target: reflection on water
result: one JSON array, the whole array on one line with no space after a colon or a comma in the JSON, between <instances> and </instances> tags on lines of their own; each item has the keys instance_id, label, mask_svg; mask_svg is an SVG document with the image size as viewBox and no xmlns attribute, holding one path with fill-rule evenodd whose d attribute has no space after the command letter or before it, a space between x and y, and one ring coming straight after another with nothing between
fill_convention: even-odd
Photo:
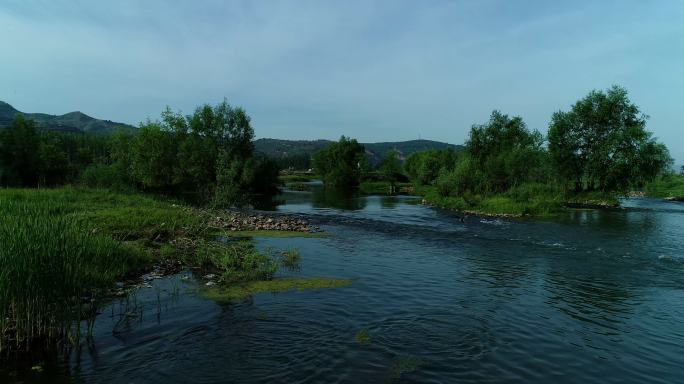
<instances>
[{"instance_id":1,"label":"reflection on water","mask_svg":"<svg viewBox=\"0 0 684 384\"><path fill-rule=\"evenodd\" d=\"M491 220L469 217L464 224L452 213L422 206L419 199L408 197L366 197L334 195L316 189L312 192L287 192L280 197L285 203L271 208L283 213L304 215L331 234L322 239L259 239L258 246L300 250L300 270L282 270L281 275L342 277L355 279L354 285L339 289L256 295L243 303L222 306L198 297L196 282L174 278L156 281L153 288L142 289L124 310L119 301L106 308L96 323L93 342L64 364L46 368L52 375L84 382L252 383L257 382L508 382L565 383L682 382L684 359L684 210L681 205L645 199L624 201L624 209L605 211L574 210L552 220ZM354 338L362 330L368 331L369 343L358 343ZM27 382L45 381L45 375L29 374ZM181 282L175 298L169 293Z\"/></svg>"},{"instance_id":2,"label":"reflection on water","mask_svg":"<svg viewBox=\"0 0 684 384\"><path fill-rule=\"evenodd\" d=\"M366 204L366 199L354 192L346 191L326 190L322 188L315 188L311 193L311 203L313 208L331 208L343 210L361 210L365 208Z\"/></svg>"}]
</instances>

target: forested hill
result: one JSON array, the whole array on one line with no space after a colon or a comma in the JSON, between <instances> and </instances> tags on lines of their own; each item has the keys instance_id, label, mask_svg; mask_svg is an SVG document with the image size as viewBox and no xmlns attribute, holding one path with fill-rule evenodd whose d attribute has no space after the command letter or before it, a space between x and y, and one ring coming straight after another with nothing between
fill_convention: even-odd
<instances>
[{"instance_id":1,"label":"forested hill","mask_svg":"<svg viewBox=\"0 0 684 384\"><path fill-rule=\"evenodd\" d=\"M303 140L285 140L277 139L263 138L255 141L255 147L257 151L271 157L276 158L299 154L313 154L330 145L333 141L323 140L315 140L311 141ZM460 150L463 146L428 140L409 140L411 141L394 142L362 143L365 149L371 163L377 163L382 155L389 150L394 149L398 151L400 159L404 159L414 152L435 149L453 148L455 150Z\"/></svg>"},{"instance_id":2,"label":"forested hill","mask_svg":"<svg viewBox=\"0 0 684 384\"><path fill-rule=\"evenodd\" d=\"M135 129L131 125L93 118L81 112L72 112L62 115L53 115L41 113L25 113L17 110L9 104L0 100L0 129L7 127L12 121L17 114L22 114L28 119L35 121L37 127L42 129L66 132L110 133L120 128L129 129Z\"/></svg>"}]
</instances>

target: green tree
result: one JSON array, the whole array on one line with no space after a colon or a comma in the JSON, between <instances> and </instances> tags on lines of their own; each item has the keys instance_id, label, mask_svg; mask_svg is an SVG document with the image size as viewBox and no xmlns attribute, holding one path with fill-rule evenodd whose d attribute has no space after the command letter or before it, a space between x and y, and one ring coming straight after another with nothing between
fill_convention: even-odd
<instances>
[{"instance_id":1,"label":"green tree","mask_svg":"<svg viewBox=\"0 0 684 384\"><path fill-rule=\"evenodd\" d=\"M133 142L131 159L132 175L140 184L144 189L170 190L174 185L174 178L177 165L177 143L172 134L166 131L157 123L148 122L147 124L141 126Z\"/></svg>"},{"instance_id":2,"label":"green tree","mask_svg":"<svg viewBox=\"0 0 684 384\"><path fill-rule=\"evenodd\" d=\"M321 175L326 186L336 189L351 189L359 187L362 171L366 164L365 153L364 147L358 143L356 139L350 139L343 136L339 141L320 151L313 156L312 163L316 172Z\"/></svg>"},{"instance_id":3,"label":"green tree","mask_svg":"<svg viewBox=\"0 0 684 384\"><path fill-rule=\"evenodd\" d=\"M558 176L567 186L572 186L576 191L583 190L619 191L627 189L632 183L641 183L651 180L671 163L666 147L656 142L651 133L645 130L647 117L638 107L629 100L627 90L621 87L614 86L604 92L595 90L574 104L569 112L560 111L553 114L550 124L548 138L551 161Z\"/></svg>"},{"instance_id":4,"label":"green tree","mask_svg":"<svg viewBox=\"0 0 684 384\"><path fill-rule=\"evenodd\" d=\"M27 120L21 115L17 115L9 127L0 131L0 166L2 178L0 181L3 185L14 186L34 187L38 186L40 179L40 152L41 140L39 132L36 129L33 121Z\"/></svg>"},{"instance_id":5,"label":"green tree","mask_svg":"<svg viewBox=\"0 0 684 384\"><path fill-rule=\"evenodd\" d=\"M119 186L129 185L134 187L134 183L132 174L133 160L132 145L136 138L133 134L125 130L118 130L110 137L110 156L111 166L113 169L113 174L117 177L116 184Z\"/></svg>"},{"instance_id":6,"label":"green tree","mask_svg":"<svg viewBox=\"0 0 684 384\"><path fill-rule=\"evenodd\" d=\"M39 185L46 186L55 186L66 182L69 170L69 163L66 155L56 144L44 141L40 143L38 151L39 161L38 165L39 181Z\"/></svg>"},{"instance_id":7,"label":"green tree","mask_svg":"<svg viewBox=\"0 0 684 384\"><path fill-rule=\"evenodd\" d=\"M250 119L243 109L231 107L225 100L214 106L206 104L196 108L193 114L185 116L178 112L172 112L168 107L162 112L161 120L144 124L132 141L132 154L128 157L124 150L114 156L124 166L129 161L132 176L142 187L161 190L203 201L212 201L217 205L241 205L247 203L252 195L276 192L278 170L274 163L255 158L253 144L254 132L250 124Z\"/></svg>"},{"instance_id":8,"label":"green tree","mask_svg":"<svg viewBox=\"0 0 684 384\"><path fill-rule=\"evenodd\" d=\"M390 150L385 153L382 158L378 166L378 172L381 179L389 182L393 190L396 182L400 180L402 176L402 166L396 150Z\"/></svg>"},{"instance_id":9,"label":"green tree","mask_svg":"<svg viewBox=\"0 0 684 384\"><path fill-rule=\"evenodd\" d=\"M524 182L530 181L531 177L540 166L544 157L543 150L543 136L537 131L529 131L521 117L510 117L496 110L492 112L489 122L481 125L474 125L471 129L469 138L465 145L468 158L469 169L465 170L461 168L458 172L481 172L482 176L478 178L480 185L470 185L469 189L479 192L503 192Z\"/></svg>"},{"instance_id":10,"label":"green tree","mask_svg":"<svg viewBox=\"0 0 684 384\"><path fill-rule=\"evenodd\" d=\"M409 156L404 164L404 169L408 177L415 183L422 185L426 185L433 184L442 170L450 171L454 168L457 156L451 148L443 150L430 150L413 153Z\"/></svg>"}]
</instances>

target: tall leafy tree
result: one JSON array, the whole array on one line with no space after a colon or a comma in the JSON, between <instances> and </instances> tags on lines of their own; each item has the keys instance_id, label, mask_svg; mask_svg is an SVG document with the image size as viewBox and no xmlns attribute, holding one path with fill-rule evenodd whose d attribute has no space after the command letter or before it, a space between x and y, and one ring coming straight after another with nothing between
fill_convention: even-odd
<instances>
[{"instance_id":1,"label":"tall leafy tree","mask_svg":"<svg viewBox=\"0 0 684 384\"><path fill-rule=\"evenodd\" d=\"M401 162L398 156L398 152L394 149L386 152L383 156L378 166L378 171L379 175L382 180L389 181L391 186L394 187L396 182L402 177L402 167Z\"/></svg>"},{"instance_id":2,"label":"tall leafy tree","mask_svg":"<svg viewBox=\"0 0 684 384\"><path fill-rule=\"evenodd\" d=\"M511 117L495 110L487 123L472 126L466 146L466 150L470 172L483 174L479 180L485 184L473 185L470 189L480 192L501 192L525 182L530 181L535 169L539 168L543 159L543 136L537 131L529 131L520 116Z\"/></svg>"},{"instance_id":3,"label":"tall leafy tree","mask_svg":"<svg viewBox=\"0 0 684 384\"><path fill-rule=\"evenodd\" d=\"M666 147L657 142L645 128L648 116L642 113L638 107L629 100L627 90L618 86L614 86L606 91L593 91L573 105L569 112L560 111L553 114L550 124L548 138L550 156L557 174L567 186L571 186L576 190L592 190L611 191L624 190L634 183L641 183L651 180L671 163Z\"/></svg>"},{"instance_id":4,"label":"tall leafy tree","mask_svg":"<svg viewBox=\"0 0 684 384\"><path fill-rule=\"evenodd\" d=\"M414 182L421 185L425 185L432 184L436 179L441 171L453 171L458 157L456 153L452 148L447 149L431 150L416 152L412 153L406 160L404 164L404 169L408 177Z\"/></svg>"},{"instance_id":5,"label":"tall leafy tree","mask_svg":"<svg viewBox=\"0 0 684 384\"><path fill-rule=\"evenodd\" d=\"M142 187L147 189L170 190L175 184L175 174L177 167L177 143L172 134L164 130L160 124L156 123L149 123L144 125L139 130L132 145L132 174Z\"/></svg>"},{"instance_id":6,"label":"tall leafy tree","mask_svg":"<svg viewBox=\"0 0 684 384\"><path fill-rule=\"evenodd\" d=\"M363 146L358 143L356 139L352 139L342 136L339 141L332 144L314 155L312 161L313 166L316 172L322 176L326 186L337 189L344 189L357 188L360 182L362 171L366 164L365 151Z\"/></svg>"},{"instance_id":7,"label":"tall leafy tree","mask_svg":"<svg viewBox=\"0 0 684 384\"><path fill-rule=\"evenodd\" d=\"M36 129L33 121L27 120L21 115L17 115L9 127L0 131L0 175L2 184L6 185L15 186L35 187L39 184L41 173L40 160L40 154L41 138L39 133Z\"/></svg>"}]
</instances>

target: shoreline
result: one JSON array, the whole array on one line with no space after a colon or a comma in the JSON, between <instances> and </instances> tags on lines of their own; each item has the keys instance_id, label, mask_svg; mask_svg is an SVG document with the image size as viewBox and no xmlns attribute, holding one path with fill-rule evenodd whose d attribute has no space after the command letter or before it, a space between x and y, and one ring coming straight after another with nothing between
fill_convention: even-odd
<instances>
[{"instance_id":1,"label":"shoreline","mask_svg":"<svg viewBox=\"0 0 684 384\"><path fill-rule=\"evenodd\" d=\"M283 257L273 250L259 251L251 238L260 237L324 237L325 233L305 219L293 216L198 208L140 194L123 194L102 190L66 187L53 189L4 189L0 191L0 200L9 203L5 207L14 229L11 233L25 233L22 209L35 209L33 220L44 228L44 252L51 252L63 259L60 263L77 277L63 291L78 290L83 298L74 300L71 293L62 295L62 281L55 277L55 293L38 289L35 293L19 289L11 299L17 303L32 302L36 294L56 298L64 308L34 315L46 326L28 330L22 319L16 318L11 306L6 309L2 337L2 355L7 357L37 348L48 351L53 346L66 345L78 335L81 321L93 319L94 308L110 300L126 296L132 290L148 286L151 281L190 269L198 280L204 275L215 274L215 286L227 289L258 281L274 281L262 287L286 287L274 277ZM44 274L44 264L36 262L20 262L10 258L7 262L11 273L28 277ZM104 241L104 247L96 258L86 258L71 266L71 255L89 251L86 241ZM59 234L48 229L67 222L75 237L62 249ZM34 238L18 237L14 240L18 249L31 249ZM300 279L289 283L302 287L317 288L316 284ZM334 279L330 279L320 287L335 286ZM119 270L111 270L113 261ZM54 270L56 276L66 272ZM113 259L111 255L120 257L121 261Z\"/></svg>"}]
</instances>

